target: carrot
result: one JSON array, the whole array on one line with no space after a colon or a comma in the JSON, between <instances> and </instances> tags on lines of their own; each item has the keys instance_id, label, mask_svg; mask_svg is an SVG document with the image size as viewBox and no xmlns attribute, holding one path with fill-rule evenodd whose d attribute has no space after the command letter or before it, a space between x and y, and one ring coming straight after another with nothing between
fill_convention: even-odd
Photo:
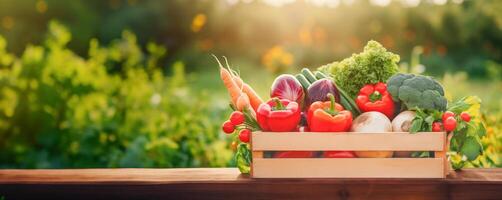
<instances>
[{"instance_id":1,"label":"carrot","mask_svg":"<svg viewBox=\"0 0 502 200\"><path fill-rule=\"evenodd\" d=\"M212 56L215 58L219 65L220 69L220 77L222 80L230 95L232 104L235 105L236 105L237 99L241 96L242 92L234 81L233 79L233 75L226 69L224 68L218 59L215 55Z\"/></svg>"},{"instance_id":2,"label":"carrot","mask_svg":"<svg viewBox=\"0 0 502 200\"><path fill-rule=\"evenodd\" d=\"M250 103L249 97L245 93L241 93L241 94L237 100L236 105L237 110L241 111L248 110L251 115L251 116L255 117L256 116L255 112L251 106ZM241 89L242 91L242 88Z\"/></svg>"},{"instance_id":3,"label":"carrot","mask_svg":"<svg viewBox=\"0 0 502 200\"><path fill-rule=\"evenodd\" d=\"M240 88L241 93L239 97L237 98L236 105L237 110L242 111L246 110L254 117L256 116L254 111L250 104L249 98L247 94L242 92L243 89L242 84Z\"/></svg>"},{"instance_id":4,"label":"carrot","mask_svg":"<svg viewBox=\"0 0 502 200\"><path fill-rule=\"evenodd\" d=\"M242 79L238 76L232 73L232 71L230 68L226 57L224 55L224 57L227 67L232 75L234 81L237 85L237 86L242 88L244 93L247 94L248 98L249 98L249 102L254 111L256 111L260 105L261 103L262 105L263 101L260 97L248 84L244 83Z\"/></svg>"}]
</instances>

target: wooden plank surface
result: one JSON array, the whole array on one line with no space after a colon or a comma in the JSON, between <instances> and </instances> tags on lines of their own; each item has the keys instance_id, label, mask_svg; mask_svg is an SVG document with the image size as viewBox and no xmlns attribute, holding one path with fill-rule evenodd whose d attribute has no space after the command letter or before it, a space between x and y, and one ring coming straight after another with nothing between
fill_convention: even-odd
<instances>
[{"instance_id":1,"label":"wooden plank surface","mask_svg":"<svg viewBox=\"0 0 502 200\"><path fill-rule=\"evenodd\" d=\"M386 177L391 178L444 178L443 158L343 158L339 159L327 158L301 158L259 159L253 158L253 177L256 178L347 178L382 178Z\"/></svg>"},{"instance_id":2,"label":"wooden plank surface","mask_svg":"<svg viewBox=\"0 0 502 200\"><path fill-rule=\"evenodd\" d=\"M500 199L502 195L502 169L469 169L452 173L445 179L253 179L239 174L238 170L234 168L199 168L197 169L78 169L56 170L0 170L0 194L5 200L24 199L235 199L364 199Z\"/></svg>"},{"instance_id":3,"label":"wooden plank surface","mask_svg":"<svg viewBox=\"0 0 502 200\"><path fill-rule=\"evenodd\" d=\"M370 133L366 134L358 133L333 133L311 132L293 132L289 133L267 132L256 132L252 134L252 143L253 151L293 151L310 150L315 151L338 150L354 150L352 151L363 150L376 151L383 150L406 151L443 151L446 136L444 132L424 132L413 134L406 132L378 133Z\"/></svg>"}]
</instances>

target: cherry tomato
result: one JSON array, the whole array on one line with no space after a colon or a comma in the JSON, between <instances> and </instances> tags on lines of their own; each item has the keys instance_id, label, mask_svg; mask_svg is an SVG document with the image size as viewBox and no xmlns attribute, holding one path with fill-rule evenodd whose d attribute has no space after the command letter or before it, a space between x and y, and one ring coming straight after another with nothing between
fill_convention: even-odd
<instances>
[{"instance_id":1,"label":"cherry tomato","mask_svg":"<svg viewBox=\"0 0 502 200\"><path fill-rule=\"evenodd\" d=\"M234 132L235 130L235 126L228 120L224 122L222 126L223 133L224 132L228 134L230 134Z\"/></svg>"},{"instance_id":2,"label":"cherry tomato","mask_svg":"<svg viewBox=\"0 0 502 200\"><path fill-rule=\"evenodd\" d=\"M466 122L469 122L471 120L471 116L466 112L462 112L460 115L461 119Z\"/></svg>"},{"instance_id":3,"label":"cherry tomato","mask_svg":"<svg viewBox=\"0 0 502 200\"><path fill-rule=\"evenodd\" d=\"M457 123L456 119L453 117L448 117L443 123L444 127L446 131L451 131L455 130Z\"/></svg>"},{"instance_id":4,"label":"cherry tomato","mask_svg":"<svg viewBox=\"0 0 502 200\"><path fill-rule=\"evenodd\" d=\"M327 158L355 158L356 156L353 151L327 151L325 152L324 152L322 157Z\"/></svg>"},{"instance_id":5,"label":"cherry tomato","mask_svg":"<svg viewBox=\"0 0 502 200\"><path fill-rule=\"evenodd\" d=\"M447 112L444 112L442 116L442 120L443 122L446 121L447 118L449 117L453 117L456 115L454 113L450 111L445 111Z\"/></svg>"},{"instance_id":6,"label":"cherry tomato","mask_svg":"<svg viewBox=\"0 0 502 200\"><path fill-rule=\"evenodd\" d=\"M240 125L240 124L244 123L245 119L244 114L242 112L238 111L234 111L230 116L230 117L229 121L230 120L234 126Z\"/></svg>"},{"instance_id":7,"label":"cherry tomato","mask_svg":"<svg viewBox=\"0 0 502 200\"><path fill-rule=\"evenodd\" d=\"M281 152L276 152L273 156L273 158L310 158L314 157L314 152L310 151L279 151Z\"/></svg>"},{"instance_id":8,"label":"cherry tomato","mask_svg":"<svg viewBox=\"0 0 502 200\"><path fill-rule=\"evenodd\" d=\"M432 131L435 132L441 132L443 130L442 123L440 122L434 122L432 125Z\"/></svg>"},{"instance_id":9,"label":"cherry tomato","mask_svg":"<svg viewBox=\"0 0 502 200\"><path fill-rule=\"evenodd\" d=\"M242 129L239 134L239 138L241 142L248 143L250 139L251 133L252 132L248 129Z\"/></svg>"}]
</instances>

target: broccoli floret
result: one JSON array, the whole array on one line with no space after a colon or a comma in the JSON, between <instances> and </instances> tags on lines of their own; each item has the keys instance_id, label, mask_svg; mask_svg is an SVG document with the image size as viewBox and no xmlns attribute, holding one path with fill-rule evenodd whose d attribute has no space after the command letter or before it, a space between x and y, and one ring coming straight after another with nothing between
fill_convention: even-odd
<instances>
[{"instance_id":1,"label":"broccoli floret","mask_svg":"<svg viewBox=\"0 0 502 200\"><path fill-rule=\"evenodd\" d=\"M430 77L426 76L417 75L409 74L400 74L393 75L387 82L387 87L389 92L393 96L394 101L403 103L408 109L418 108L422 109L431 110L438 110L442 111L446 110L447 105L447 101L444 96L444 91L442 86L436 81Z\"/></svg>"},{"instance_id":2,"label":"broccoli floret","mask_svg":"<svg viewBox=\"0 0 502 200\"><path fill-rule=\"evenodd\" d=\"M397 74L393 76L387 81L387 89L391 94L393 98L393 100L397 102L399 101L398 92L399 88L405 80L406 80L413 77L415 75L411 74Z\"/></svg>"}]
</instances>

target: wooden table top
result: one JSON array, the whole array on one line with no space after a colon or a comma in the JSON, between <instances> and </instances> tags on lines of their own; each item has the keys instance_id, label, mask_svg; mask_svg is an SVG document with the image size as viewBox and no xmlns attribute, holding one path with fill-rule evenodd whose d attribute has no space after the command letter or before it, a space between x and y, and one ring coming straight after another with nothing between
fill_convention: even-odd
<instances>
[{"instance_id":1,"label":"wooden table top","mask_svg":"<svg viewBox=\"0 0 502 200\"><path fill-rule=\"evenodd\" d=\"M149 199L165 198L170 199L217 199L221 198L260 199L278 198L283 199L353 199L380 198L391 199L414 198L439 199L502 199L502 169L467 169L452 173L445 179L253 179L239 173L236 168L186 168L182 169L48 169L26 170L0 170L0 197L4 196L5 200L47 197L51 198L94 199L144 198Z\"/></svg>"}]
</instances>

